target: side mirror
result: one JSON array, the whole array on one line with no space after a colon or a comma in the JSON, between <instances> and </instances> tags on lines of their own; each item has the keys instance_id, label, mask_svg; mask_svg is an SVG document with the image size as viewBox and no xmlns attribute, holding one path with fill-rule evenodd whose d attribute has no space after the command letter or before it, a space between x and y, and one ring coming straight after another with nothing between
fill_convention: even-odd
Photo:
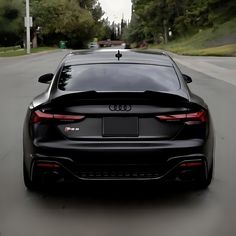
<instances>
[{"instance_id":1,"label":"side mirror","mask_svg":"<svg viewBox=\"0 0 236 236\"><path fill-rule=\"evenodd\" d=\"M38 82L43 83L50 84L50 83L52 80L54 76L54 74L50 73L43 75L39 77Z\"/></svg>"},{"instance_id":2,"label":"side mirror","mask_svg":"<svg viewBox=\"0 0 236 236\"><path fill-rule=\"evenodd\" d=\"M182 75L184 79L187 83L191 83L192 82L192 78L189 76L185 74L182 74Z\"/></svg>"}]
</instances>

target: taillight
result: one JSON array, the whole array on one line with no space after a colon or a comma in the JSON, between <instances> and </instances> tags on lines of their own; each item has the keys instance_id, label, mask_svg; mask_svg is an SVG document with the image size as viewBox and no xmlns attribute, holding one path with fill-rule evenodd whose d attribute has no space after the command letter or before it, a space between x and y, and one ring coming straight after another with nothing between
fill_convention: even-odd
<instances>
[{"instance_id":1,"label":"taillight","mask_svg":"<svg viewBox=\"0 0 236 236\"><path fill-rule=\"evenodd\" d=\"M54 169L59 168L61 167L57 164L53 163L37 163L36 166L38 167L47 168Z\"/></svg>"},{"instance_id":2,"label":"taillight","mask_svg":"<svg viewBox=\"0 0 236 236\"><path fill-rule=\"evenodd\" d=\"M42 121L45 120L53 119L53 114L44 113L38 110L37 111L33 111L31 117L31 122L33 123L37 123Z\"/></svg>"},{"instance_id":3,"label":"taillight","mask_svg":"<svg viewBox=\"0 0 236 236\"><path fill-rule=\"evenodd\" d=\"M204 163L200 161L195 161L197 162L189 162L183 163L179 166L184 167L199 167L204 165Z\"/></svg>"},{"instance_id":4,"label":"taillight","mask_svg":"<svg viewBox=\"0 0 236 236\"><path fill-rule=\"evenodd\" d=\"M71 121L77 121L81 120L85 118L85 116L77 115L66 115L54 114L53 117L54 115L54 119L59 120L61 120L68 121L66 120Z\"/></svg>"},{"instance_id":5,"label":"taillight","mask_svg":"<svg viewBox=\"0 0 236 236\"><path fill-rule=\"evenodd\" d=\"M208 121L208 119L206 111L202 110L200 111L191 113L175 114L162 115L156 116L159 120L164 121L170 121L176 122L181 121L189 125L198 124L200 123L204 123Z\"/></svg>"},{"instance_id":6,"label":"taillight","mask_svg":"<svg viewBox=\"0 0 236 236\"><path fill-rule=\"evenodd\" d=\"M31 117L31 121L32 123L36 123L47 120L53 120L70 121L77 121L81 120L85 118L85 116L77 115L69 115L53 114L45 113L41 111L37 110L38 111L33 111Z\"/></svg>"}]
</instances>

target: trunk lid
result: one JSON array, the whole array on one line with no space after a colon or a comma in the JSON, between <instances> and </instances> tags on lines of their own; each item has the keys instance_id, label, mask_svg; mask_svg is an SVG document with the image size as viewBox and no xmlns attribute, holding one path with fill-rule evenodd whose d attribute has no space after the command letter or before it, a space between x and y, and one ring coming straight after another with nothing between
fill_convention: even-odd
<instances>
[{"instance_id":1,"label":"trunk lid","mask_svg":"<svg viewBox=\"0 0 236 236\"><path fill-rule=\"evenodd\" d=\"M142 93L138 92L126 93L99 93L92 90L87 92L66 94L52 99L50 103L43 105L40 109L45 113L54 114L54 118L59 118L53 120L54 131L58 136L58 131L61 136L68 139L83 140L130 140L156 140L173 139L184 128L184 123L167 122L163 122L157 119L155 116L170 113L184 113L189 111L189 103L185 95L146 91ZM82 117L81 119L71 119L75 116Z\"/></svg>"}]
</instances>

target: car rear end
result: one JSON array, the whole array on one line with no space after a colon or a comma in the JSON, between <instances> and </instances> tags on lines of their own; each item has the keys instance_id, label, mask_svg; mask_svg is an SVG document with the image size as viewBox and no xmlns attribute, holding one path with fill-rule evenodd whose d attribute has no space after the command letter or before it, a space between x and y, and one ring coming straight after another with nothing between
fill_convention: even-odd
<instances>
[{"instance_id":1,"label":"car rear end","mask_svg":"<svg viewBox=\"0 0 236 236\"><path fill-rule=\"evenodd\" d=\"M31 179L41 180L46 177L53 176L57 179L69 177L79 180L115 180L194 181L207 180L209 169L212 163L212 149L213 137L208 109L191 100L188 90L182 90L177 74L174 82L168 80L168 75L166 79L166 88L162 88L162 91L154 91L150 88L155 85L148 82L145 86L142 80L132 84L132 80L126 78L126 84L121 79L127 72L127 68L123 67L123 72L110 77L110 82L115 86L106 85L106 79L102 78L97 85L91 86L91 69L87 78L84 73L85 80L79 83L80 88L84 87L82 92L76 89L76 84L70 84L69 78L78 77L72 71L79 69L64 67L57 82L58 92L62 92L60 96L55 95L50 101L29 109L25 124L24 140L28 143L25 147L25 158ZM86 86L95 87L90 92ZM96 73L99 74L99 68L96 67ZM109 92L107 86L114 90ZM106 91L101 91L100 85L104 89ZM116 77L121 74L118 81Z\"/></svg>"}]
</instances>

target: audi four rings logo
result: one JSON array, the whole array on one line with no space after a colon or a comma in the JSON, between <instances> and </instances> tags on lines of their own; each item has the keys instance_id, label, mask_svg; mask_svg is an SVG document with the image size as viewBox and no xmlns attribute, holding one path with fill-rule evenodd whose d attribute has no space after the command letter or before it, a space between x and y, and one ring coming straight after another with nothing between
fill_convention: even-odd
<instances>
[{"instance_id":1,"label":"audi four rings logo","mask_svg":"<svg viewBox=\"0 0 236 236\"><path fill-rule=\"evenodd\" d=\"M131 105L122 105L116 104L118 105L110 105L109 108L111 111L127 111L125 112L131 111L132 108Z\"/></svg>"}]
</instances>

